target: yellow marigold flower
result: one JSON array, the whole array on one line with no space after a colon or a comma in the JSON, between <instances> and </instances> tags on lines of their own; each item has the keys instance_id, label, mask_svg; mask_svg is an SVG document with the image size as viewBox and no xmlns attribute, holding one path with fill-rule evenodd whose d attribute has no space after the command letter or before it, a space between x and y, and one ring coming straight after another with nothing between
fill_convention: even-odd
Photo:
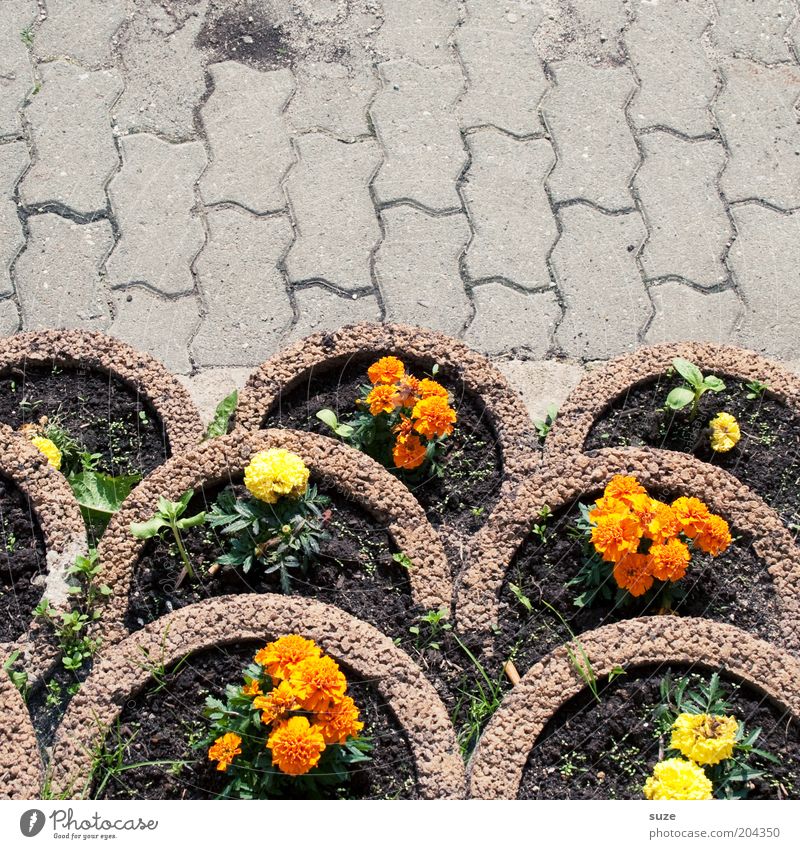
<instances>
[{"instance_id":1,"label":"yellow marigold flower","mask_svg":"<svg viewBox=\"0 0 800 849\"><path fill-rule=\"evenodd\" d=\"M45 455L50 466L57 470L61 470L62 454L53 441L45 437L39 436L33 436L30 441L41 453Z\"/></svg>"},{"instance_id":2,"label":"yellow marigold flower","mask_svg":"<svg viewBox=\"0 0 800 849\"><path fill-rule=\"evenodd\" d=\"M662 544L653 544L649 550L650 564L650 570L653 576L659 580L675 582L684 577L686 569L691 557L688 547L679 539L673 538Z\"/></svg>"},{"instance_id":3,"label":"yellow marigold flower","mask_svg":"<svg viewBox=\"0 0 800 849\"><path fill-rule=\"evenodd\" d=\"M672 758L659 762L654 766L653 773L646 781L644 788L645 799L662 801L685 800L708 800L713 798L712 794L713 786L702 768L696 764L679 758Z\"/></svg>"},{"instance_id":4,"label":"yellow marigold flower","mask_svg":"<svg viewBox=\"0 0 800 849\"><path fill-rule=\"evenodd\" d=\"M403 363L397 357L391 356L386 356L375 362L368 370L368 376L372 384L393 384L399 382L405 375L405 368Z\"/></svg>"},{"instance_id":5,"label":"yellow marigold flower","mask_svg":"<svg viewBox=\"0 0 800 849\"><path fill-rule=\"evenodd\" d=\"M297 692L289 681L284 680L273 690L265 696L259 696L253 700L253 708L262 711L261 718L262 723L269 725L277 721L283 720L289 712L299 708Z\"/></svg>"},{"instance_id":6,"label":"yellow marigold flower","mask_svg":"<svg viewBox=\"0 0 800 849\"><path fill-rule=\"evenodd\" d=\"M370 391L365 400L369 407L371 415L376 416L382 413L390 413L398 406L399 400L394 386L383 384L378 384Z\"/></svg>"},{"instance_id":7,"label":"yellow marigold flower","mask_svg":"<svg viewBox=\"0 0 800 849\"><path fill-rule=\"evenodd\" d=\"M652 587L653 577L649 568L649 558L646 554L634 553L629 553L622 556L614 565L613 575L619 587L626 590L634 597L642 595Z\"/></svg>"},{"instance_id":8,"label":"yellow marigold flower","mask_svg":"<svg viewBox=\"0 0 800 849\"><path fill-rule=\"evenodd\" d=\"M692 539L704 530L710 514L708 507L699 499L692 497L680 497L673 502L671 506L680 523L683 534Z\"/></svg>"},{"instance_id":9,"label":"yellow marigold flower","mask_svg":"<svg viewBox=\"0 0 800 849\"><path fill-rule=\"evenodd\" d=\"M282 497L298 498L307 490L310 471L301 458L295 454L280 448L273 448L256 453L251 459L245 470L244 479L245 486L254 497L267 503L274 504Z\"/></svg>"},{"instance_id":10,"label":"yellow marigold flower","mask_svg":"<svg viewBox=\"0 0 800 849\"><path fill-rule=\"evenodd\" d=\"M296 665L292 671L290 680L304 708L311 711L318 711L327 710L331 704L340 701L345 694L347 685L346 680L337 663L331 657L323 656L318 658L314 657L307 658Z\"/></svg>"},{"instance_id":11,"label":"yellow marigold flower","mask_svg":"<svg viewBox=\"0 0 800 849\"><path fill-rule=\"evenodd\" d=\"M359 721L359 711L351 697L345 695L340 701L318 715L321 731L326 744L344 744L349 738L357 736L364 727L364 723Z\"/></svg>"},{"instance_id":12,"label":"yellow marigold flower","mask_svg":"<svg viewBox=\"0 0 800 849\"><path fill-rule=\"evenodd\" d=\"M596 523L591 532L591 539L595 548L605 561L615 562L621 559L623 555L636 552L641 536L641 528L636 518L628 514L609 513L599 516Z\"/></svg>"},{"instance_id":13,"label":"yellow marigold flower","mask_svg":"<svg viewBox=\"0 0 800 849\"><path fill-rule=\"evenodd\" d=\"M321 650L314 642L298 635L287 635L269 644L257 652L254 659L256 663L265 668L268 674L276 681L289 678L296 665L309 658L317 658L321 656Z\"/></svg>"},{"instance_id":14,"label":"yellow marigold flower","mask_svg":"<svg viewBox=\"0 0 800 849\"><path fill-rule=\"evenodd\" d=\"M732 541L728 523L721 517L711 514L694 540L695 545L701 550L716 557L727 549Z\"/></svg>"},{"instance_id":15,"label":"yellow marigold flower","mask_svg":"<svg viewBox=\"0 0 800 849\"><path fill-rule=\"evenodd\" d=\"M424 378L418 382L418 392L421 399L432 397L441 397L446 399L449 397L447 389L435 380Z\"/></svg>"},{"instance_id":16,"label":"yellow marigold flower","mask_svg":"<svg viewBox=\"0 0 800 849\"><path fill-rule=\"evenodd\" d=\"M413 424L414 429L428 440L435 437L448 436L453 432L453 426L457 418L456 413L449 405L446 398L439 396L433 396L419 400L415 405L412 412Z\"/></svg>"},{"instance_id":17,"label":"yellow marigold flower","mask_svg":"<svg viewBox=\"0 0 800 849\"><path fill-rule=\"evenodd\" d=\"M269 737L266 746L271 750L273 763L284 773L295 776L305 774L319 763L320 757L325 748L323 736L318 726L310 724L305 716L295 716L280 724Z\"/></svg>"},{"instance_id":18,"label":"yellow marigold flower","mask_svg":"<svg viewBox=\"0 0 800 849\"><path fill-rule=\"evenodd\" d=\"M423 463L426 457L426 448L421 442L419 438L415 433L408 435L401 435L397 437L393 450L393 461L397 467L410 470L417 468Z\"/></svg>"},{"instance_id":19,"label":"yellow marigold flower","mask_svg":"<svg viewBox=\"0 0 800 849\"><path fill-rule=\"evenodd\" d=\"M670 747L677 750L696 763L703 765L714 765L730 758L734 751L739 724L733 716L681 713L673 723Z\"/></svg>"},{"instance_id":20,"label":"yellow marigold flower","mask_svg":"<svg viewBox=\"0 0 800 849\"><path fill-rule=\"evenodd\" d=\"M237 733L229 732L216 739L209 749L208 754L208 760L217 761L217 771L226 771L228 767L236 756L242 753L241 745L242 739Z\"/></svg>"},{"instance_id":21,"label":"yellow marigold flower","mask_svg":"<svg viewBox=\"0 0 800 849\"><path fill-rule=\"evenodd\" d=\"M604 493L606 497L619 499L629 504L631 503L631 497L635 495L647 495L646 490L633 476L615 475L608 483L605 488Z\"/></svg>"},{"instance_id":22,"label":"yellow marigold flower","mask_svg":"<svg viewBox=\"0 0 800 849\"><path fill-rule=\"evenodd\" d=\"M254 680L242 686L242 694L247 697L260 696L262 693L259 682Z\"/></svg>"},{"instance_id":23,"label":"yellow marigold flower","mask_svg":"<svg viewBox=\"0 0 800 849\"><path fill-rule=\"evenodd\" d=\"M724 453L732 450L739 441L741 437L740 427L735 417L729 413L721 412L710 421L710 441L713 452Z\"/></svg>"}]
</instances>

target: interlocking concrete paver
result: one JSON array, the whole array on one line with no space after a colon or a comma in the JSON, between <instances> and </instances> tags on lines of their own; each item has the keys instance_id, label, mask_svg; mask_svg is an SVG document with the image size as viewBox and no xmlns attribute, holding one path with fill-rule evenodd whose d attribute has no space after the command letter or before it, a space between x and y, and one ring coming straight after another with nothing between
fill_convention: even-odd
<instances>
[{"instance_id":1,"label":"interlocking concrete paver","mask_svg":"<svg viewBox=\"0 0 800 849\"><path fill-rule=\"evenodd\" d=\"M641 84L633 99L629 111L630 120L636 127L665 126L687 135L699 135L713 131L713 123L709 105L718 86L718 77L703 44L703 34L709 26L712 0L695 0L691 4L681 0L661 0L658 4L640 0L637 6L636 19L625 32L625 43Z\"/></svg>"},{"instance_id":2,"label":"interlocking concrete paver","mask_svg":"<svg viewBox=\"0 0 800 849\"><path fill-rule=\"evenodd\" d=\"M629 188L629 181L639 161L639 153L625 116L625 107L635 88L635 82L628 68L620 66L596 68L575 60L569 60L552 66L556 82L543 99L542 110L556 146L558 161L547 183L555 201L564 201L579 198L591 201L609 210L616 210L631 207L633 203Z\"/></svg>"},{"instance_id":3,"label":"interlocking concrete paver","mask_svg":"<svg viewBox=\"0 0 800 849\"><path fill-rule=\"evenodd\" d=\"M469 225L463 213L433 217L408 205L383 210L385 237L377 253L375 271L385 307L387 321L414 323L456 335L462 331L470 317L471 309L459 271L459 260L470 237Z\"/></svg>"},{"instance_id":4,"label":"interlocking concrete paver","mask_svg":"<svg viewBox=\"0 0 800 849\"><path fill-rule=\"evenodd\" d=\"M534 5L540 5L546 13L536 33L534 40L540 56L548 62L558 61L569 57L578 58L599 65L620 63L623 59L622 35L632 13L629 0L534 0Z\"/></svg>"},{"instance_id":5,"label":"interlocking concrete paver","mask_svg":"<svg viewBox=\"0 0 800 849\"><path fill-rule=\"evenodd\" d=\"M456 182L466 162L466 153L459 129L455 103L463 90L464 79L459 66L453 64L435 68L425 68L403 60L383 63L379 68L384 85L371 106L370 112L386 156L374 184L377 199L382 203L404 199L414 200L432 210L441 210L460 207L461 202L456 189Z\"/></svg>"},{"instance_id":6,"label":"interlocking concrete paver","mask_svg":"<svg viewBox=\"0 0 800 849\"><path fill-rule=\"evenodd\" d=\"M200 112L211 151L211 161L201 180L201 192L205 203L210 204L226 201L240 204L258 213L281 210L286 203L280 183L294 161L289 135L282 112L294 89L293 73L285 69L261 72L236 62L223 62L208 67L214 83L214 89Z\"/></svg>"},{"instance_id":7,"label":"interlocking concrete paver","mask_svg":"<svg viewBox=\"0 0 800 849\"><path fill-rule=\"evenodd\" d=\"M783 208L800 207L800 124L798 120L797 103L800 96L800 66L784 65L765 67L744 58L723 63L723 71L726 83L714 107L723 136L730 150L730 158L721 180L721 187L729 201L760 198Z\"/></svg>"},{"instance_id":8,"label":"interlocking concrete paver","mask_svg":"<svg viewBox=\"0 0 800 849\"><path fill-rule=\"evenodd\" d=\"M123 131L153 131L175 141L196 136L194 113L206 91L202 54L195 44L208 5L208 0L198 0L192 4L185 18L176 19L171 13L173 4L161 4L153 0L133 0L133 12L118 33L119 62L124 74L125 89L115 109L116 120Z\"/></svg>"},{"instance_id":9,"label":"interlocking concrete paver","mask_svg":"<svg viewBox=\"0 0 800 849\"><path fill-rule=\"evenodd\" d=\"M109 109L121 92L122 82L118 74L111 70L86 71L64 60L40 65L41 89L24 110L30 124L35 156L32 166L21 182L20 195L26 206L54 202L82 213L105 209L107 205L105 187L111 175L119 167L119 157L114 141Z\"/></svg>"},{"instance_id":10,"label":"interlocking concrete paver","mask_svg":"<svg viewBox=\"0 0 800 849\"><path fill-rule=\"evenodd\" d=\"M281 336L292 324L292 310L287 296L286 283L278 266L292 239L293 231L287 216L256 217L245 211L234 208L209 210L208 217L209 239L195 264L205 309L201 324L191 346L197 365L244 365L265 359L277 350Z\"/></svg>"},{"instance_id":11,"label":"interlocking concrete paver","mask_svg":"<svg viewBox=\"0 0 800 849\"><path fill-rule=\"evenodd\" d=\"M295 300L297 311L297 320L283 344L300 339L310 334L326 330L335 330L345 325L367 321L376 322L381 320L381 309L376 296L371 294L359 295L341 295L323 285L315 285L296 289Z\"/></svg>"},{"instance_id":12,"label":"interlocking concrete paver","mask_svg":"<svg viewBox=\"0 0 800 849\"><path fill-rule=\"evenodd\" d=\"M10 299L0 300L0 334L5 335L10 335L18 331L20 325L19 312L14 301Z\"/></svg>"},{"instance_id":13,"label":"interlocking concrete paver","mask_svg":"<svg viewBox=\"0 0 800 849\"><path fill-rule=\"evenodd\" d=\"M468 344L482 351L493 354L522 350L536 357L545 357L551 344L553 330L562 312L555 291L532 292L521 292L501 283L487 283L473 288L472 293L475 309L475 316L466 333L465 340Z\"/></svg>"},{"instance_id":14,"label":"interlocking concrete paver","mask_svg":"<svg viewBox=\"0 0 800 849\"><path fill-rule=\"evenodd\" d=\"M531 361L533 360L501 359L496 364L515 390L520 394L531 418L535 420L544 420L550 406L554 405L558 409L586 372L581 364L573 361L563 360Z\"/></svg>"},{"instance_id":15,"label":"interlocking concrete paver","mask_svg":"<svg viewBox=\"0 0 800 849\"><path fill-rule=\"evenodd\" d=\"M111 60L111 39L125 19L126 9L126 0L47 0L47 17L35 33L34 50L37 57L48 59L68 56L88 68L109 64Z\"/></svg>"},{"instance_id":16,"label":"interlocking concrete paver","mask_svg":"<svg viewBox=\"0 0 800 849\"><path fill-rule=\"evenodd\" d=\"M656 344L677 340L708 341L729 345L734 339L734 328L742 312L742 304L735 291L730 289L713 292L700 292L682 282L668 281L653 287L649 290L655 313L644 340L647 344Z\"/></svg>"},{"instance_id":17,"label":"interlocking concrete paver","mask_svg":"<svg viewBox=\"0 0 800 849\"><path fill-rule=\"evenodd\" d=\"M454 29L459 20L458 0L402 0L402 2L383 2L384 22L378 35L377 48L384 59L407 58L422 65L434 66L444 64L449 61L449 42Z\"/></svg>"},{"instance_id":18,"label":"interlocking concrete paver","mask_svg":"<svg viewBox=\"0 0 800 849\"><path fill-rule=\"evenodd\" d=\"M322 280L343 290L351 290L372 286L371 269L372 254L382 235L368 185L382 160L380 148L374 138L346 144L321 133L299 136L295 143L300 160L287 179L286 188L298 236L286 256L286 269L291 281Z\"/></svg>"},{"instance_id":19,"label":"interlocking concrete paver","mask_svg":"<svg viewBox=\"0 0 800 849\"><path fill-rule=\"evenodd\" d=\"M456 38L459 54L467 74L467 88L460 104L461 125L465 127L493 125L519 135L535 133L543 130L537 108L548 85L541 61L533 47L533 36L542 18L542 10L526 0L513 0L500 4L493 0L466 0L466 21L457 29Z\"/></svg>"},{"instance_id":20,"label":"interlocking concrete paver","mask_svg":"<svg viewBox=\"0 0 800 849\"><path fill-rule=\"evenodd\" d=\"M24 142L13 142L0 146L0 297L4 297L14 292L10 272L11 264L25 243L25 238L21 222L18 215L14 194L16 185L29 163L27 147Z\"/></svg>"},{"instance_id":21,"label":"interlocking concrete paver","mask_svg":"<svg viewBox=\"0 0 800 849\"><path fill-rule=\"evenodd\" d=\"M651 306L635 260L636 254L646 234L645 227L638 213L606 215L586 205L580 204L562 209L560 214L563 231L551 257L551 264L566 307L566 314L556 333L556 339L568 355L587 359L609 357L636 348L640 330L650 316Z\"/></svg>"},{"instance_id":22,"label":"interlocking concrete paver","mask_svg":"<svg viewBox=\"0 0 800 849\"><path fill-rule=\"evenodd\" d=\"M206 368L191 375L177 375L178 379L188 390L204 422L208 423L213 419L216 408L220 401L235 390L241 391L252 371L252 367L212 367Z\"/></svg>"},{"instance_id":23,"label":"interlocking concrete paver","mask_svg":"<svg viewBox=\"0 0 800 849\"><path fill-rule=\"evenodd\" d=\"M192 368L188 350L189 342L199 323L199 301L194 295L165 299L139 285L113 294L115 318L108 332L135 347L151 354L162 362L173 372L188 374Z\"/></svg>"},{"instance_id":24,"label":"interlocking concrete paver","mask_svg":"<svg viewBox=\"0 0 800 849\"><path fill-rule=\"evenodd\" d=\"M785 37L797 14L796 0L717 0L717 15L711 34L713 42L720 51L728 55L745 56L766 63L774 63L792 60Z\"/></svg>"},{"instance_id":25,"label":"interlocking concrete paver","mask_svg":"<svg viewBox=\"0 0 800 849\"><path fill-rule=\"evenodd\" d=\"M370 132L367 116L368 107L379 87L379 82L375 73L364 65L350 70L344 64L315 62L300 62L295 69L296 81L296 90L286 110L286 119L296 132L324 130L343 140L351 140L356 137Z\"/></svg>"},{"instance_id":26,"label":"interlocking concrete paver","mask_svg":"<svg viewBox=\"0 0 800 849\"><path fill-rule=\"evenodd\" d=\"M205 235L202 223L193 209L195 202L194 187L206 163L205 150L200 142L171 144L149 134L137 134L121 138L123 166L110 182L108 189L111 206L120 227L121 235L107 263L109 279L113 288L136 283L143 283L160 292L173 295L190 291L195 287L190 265L204 243Z\"/></svg>"},{"instance_id":27,"label":"interlocking concrete paver","mask_svg":"<svg viewBox=\"0 0 800 849\"><path fill-rule=\"evenodd\" d=\"M734 205L731 210L738 235L729 253L729 262L745 301L746 309L739 337L743 345L781 357L796 358L798 349L797 328L800 323L800 212L786 214L767 209L758 203Z\"/></svg>"},{"instance_id":28,"label":"interlocking concrete paver","mask_svg":"<svg viewBox=\"0 0 800 849\"><path fill-rule=\"evenodd\" d=\"M465 266L468 278L475 280L501 276L524 288L534 288L551 285L546 259L559 233L544 186L544 181L555 161L555 154L549 141L544 138L520 141L496 130L487 129L468 134L467 142L471 155L471 163L462 186L462 191L475 233L465 255Z\"/></svg>"},{"instance_id":29,"label":"interlocking concrete paver","mask_svg":"<svg viewBox=\"0 0 800 849\"><path fill-rule=\"evenodd\" d=\"M686 141L664 131L643 136L641 142L644 152L644 161L635 178L634 185L640 197L649 230L649 236L641 255L642 265L648 277L680 276L701 286L709 287L723 283L729 278L721 258L732 235L730 221L719 193L717 179L725 161L725 151L718 141Z\"/></svg>"},{"instance_id":30,"label":"interlocking concrete paver","mask_svg":"<svg viewBox=\"0 0 800 849\"><path fill-rule=\"evenodd\" d=\"M26 330L54 327L105 330L110 322L107 294L100 273L101 264L113 245L113 234L109 220L99 220L81 225L55 214L29 216L28 225L30 234L25 251L19 256L15 268L17 294L22 309L23 325Z\"/></svg>"},{"instance_id":31,"label":"interlocking concrete paver","mask_svg":"<svg viewBox=\"0 0 800 849\"><path fill-rule=\"evenodd\" d=\"M28 93L32 90L34 83L28 45L32 43L33 37L32 23L37 19L37 3L33 0L3 0L0 4L0 137L19 134L21 130L20 110Z\"/></svg>"}]
</instances>

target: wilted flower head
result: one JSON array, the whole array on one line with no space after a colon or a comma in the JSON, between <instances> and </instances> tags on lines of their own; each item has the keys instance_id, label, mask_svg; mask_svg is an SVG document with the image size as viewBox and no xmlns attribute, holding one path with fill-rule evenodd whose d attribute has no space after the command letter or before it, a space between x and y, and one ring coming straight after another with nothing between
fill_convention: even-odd
<instances>
[{"instance_id":1,"label":"wilted flower head","mask_svg":"<svg viewBox=\"0 0 800 849\"><path fill-rule=\"evenodd\" d=\"M670 746L700 765L714 765L731 757L735 747L739 724L733 716L681 713L673 724Z\"/></svg>"},{"instance_id":2,"label":"wilted flower head","mask_svg":"<svg viewBox=\"0 0 800 849\"><path fill-rule=\"evenodd\" d=\"M739 441L741 437L740 427L735 417L729 413L721 412L712 419L710 423L710 441L713 452L724 453L732 450Z\"/></svg>"}]
</instances>

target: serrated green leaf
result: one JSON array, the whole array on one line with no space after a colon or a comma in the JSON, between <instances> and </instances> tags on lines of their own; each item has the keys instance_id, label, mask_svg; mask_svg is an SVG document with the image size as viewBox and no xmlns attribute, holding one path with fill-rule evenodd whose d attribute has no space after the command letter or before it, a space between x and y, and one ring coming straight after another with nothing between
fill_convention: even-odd
<instances>
[{"instance_id":1,"label":"serrated green leaf","mask_svg":"<svg viewBox=\"0 0 800 849\"><path fill-rule=\"evenodd\" d=\"M69 476L68 481L77 501L86 520L100 524L104 526L118 510L133 488L141 479L140 475L111 476L98 472L86 470Z\"/></svg>"},{"instance_id":2,"label":"serrated green leaf","mask_svg":"<svg viewBox=\"0 0 800 849\"><path fill-rule=\"evenodd\" d=\"M227 396L217 405L214 416L207 428L205 434L205 439L209 439L221 436L227 433L230 419L236 409L238 402L238 390L234 390L231 394Z\"/></svg>"}]
</instances>

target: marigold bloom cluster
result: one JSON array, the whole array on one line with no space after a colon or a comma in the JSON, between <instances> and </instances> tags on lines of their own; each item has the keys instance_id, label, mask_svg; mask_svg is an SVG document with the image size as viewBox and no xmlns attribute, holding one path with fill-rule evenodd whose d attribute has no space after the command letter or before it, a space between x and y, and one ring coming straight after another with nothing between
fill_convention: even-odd
<instances>
[{"instance_id":1,"label":"marigold bloom cluster","mask_svg":"<svg viewBox=\"0 0 800 849\"><path fill-rule=\"evenodd\" d=\"M690 550L685 540L691 540L695 547L716 557L731 544L731 537L726 520L711 513L704 503L695 498L678 498L671 505L650 497L644 487L632 476L616 475L606 486L603 496L597 500L589 513L591 525L591 542L604 561L613 563L613 575L618 586L634 596L641 596L653 586L654 581L675 582L683 578L691 559Z\"/></svg>"},{"instance_id":2,"label":"marigold bloom cluster","mask_svg":"<svg viewBox=\"0 0 800 849\"><path fill-rule=\"evenodd\" d=\"M47 459L50 466L57 470L60 470L62 461L62 453L52 440L42 436L32 436L30 441Z\"/></svg>"},{"instance_id":3,"label":"marigold bloom cluster","mask_svg":"<svg viewBox=\"0 0 800 849\"><path fill-rule=\"evenodd\" d=\"M712 794L713 786L702 768L693 762L677 758L671 758L659 762L654 767L652 776L648 777L644 786L645 799L661 801L686 800L708 800L713 798Z\"/></svg>"},{"instance_id":4,"label":"marigold bloom cluster","mask_svg":"<svg viewBox=\"0 0 800 849\"><path fill-rule=\"evenodd\" d=\"M725 453L733 449L739 441L741 437L740 427L735 417L729 413L721 412L714 417L710 422L710 442L713 451L720 453Z\"/></svg>"},{"instance_id":5,"label":"marigold bloom cluster","mask_svg":"<svg viewBox=\"0 0 800 849\"><path fill-rule=\"evenodd\" d=\"M310 471L300 457L284 449L274 448L258 452L253 456L245 469L244 482L247 489L254 497L267 503L274 504L282 497L297 498L303 495L307 490Z\"/></svg>"}]
</instances>

